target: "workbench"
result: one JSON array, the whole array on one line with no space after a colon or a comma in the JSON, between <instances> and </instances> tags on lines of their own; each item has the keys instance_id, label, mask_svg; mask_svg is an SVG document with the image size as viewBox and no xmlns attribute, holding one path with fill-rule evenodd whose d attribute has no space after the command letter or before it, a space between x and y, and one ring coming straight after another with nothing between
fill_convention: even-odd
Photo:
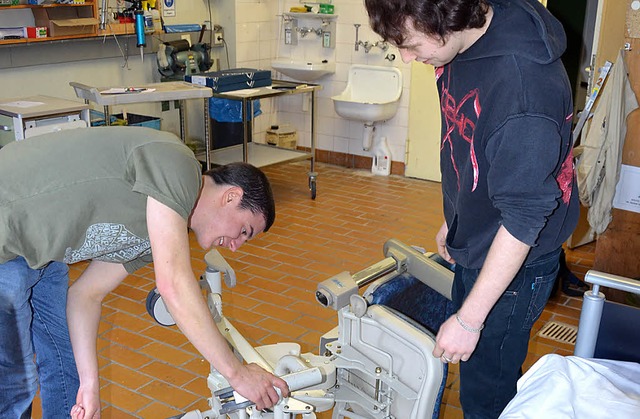
<instances>
[{"instance_id":1,"label":"workbench","mask_svg":"<svg viewBox=\"0 0 640 419\"><path fill-rule=\"evenodd\" d=\"M90 125L88 105L82 103L49 96L40 95L27 97L0 100L0 148L12 141L22 140L31 136L70 128L86 127Z\"/></svg>"},{"instance_id":2,"label":"workbench","mask_svg":"<svg viewBox=\"0 0 640 419\"><path fill-rule=\"evenodd\" d=\"M213 97L241 101L242 105L243 143L236 145L214 150L209 141L205 141L205 156L207 167L212 163L221 165L233 162L243 161L258 167L262 167L279 163L310 159L310 170L308 174L309 188L313 200L316 196L315 147L316 136L315 127L316 117L315 113L316 105L315 92L321 89L321 85L274 80L271 86L239 90L221 93L213 93ZM309 93L311 97L310 113L311 123L311 143L309 152L282 148L270 145L247 141L252 128L250 117L252 113L251 105L253 100L291 95Z\"/></svg>"},{"instance_id":3,"label":"workbench","mask_svg":"<svg viewBox=\"0 0 640 419\"><path fill-rule=\"evenodd\" d=\"M208 98L212 96L212 89L205 87L181 81L175 81L140 85L135 85L136 91L112 94L104 93L116 89L127 89L131 86L115 87L94 87L75 82L68 83L74 88L77 97L84 99L86 103L93 102L104 107L105 124L110 125L111 119L110 106L139 103L170 101L179 101L180 125L180 137L184 143L188 137L187 132L184 101L190 99L204 99L204 136L205 144L209 144L209 103Z\"/></svg>"}]
</instances>

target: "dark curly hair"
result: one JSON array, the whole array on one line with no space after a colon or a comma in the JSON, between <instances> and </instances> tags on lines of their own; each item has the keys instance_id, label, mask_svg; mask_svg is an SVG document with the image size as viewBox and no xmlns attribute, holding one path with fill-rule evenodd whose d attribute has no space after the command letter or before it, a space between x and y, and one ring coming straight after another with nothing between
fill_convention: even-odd
<instances>
[{"instance_id":1,"label":"dark curly hair","mask_svg":"<svg viewBox=\"0 0 640 419\"><path fill-rule=\"evenodd\" d=\"M365 4L368 14L371 28L386 41L390 41L397 46L402 46L405 41L407 21L411 21L416 30L430 36L438 37L443 43L451 33L476 28L481 28L486 22L486 14L489 9L488 0L365 0Z\"/></svg>"}]
</instances>

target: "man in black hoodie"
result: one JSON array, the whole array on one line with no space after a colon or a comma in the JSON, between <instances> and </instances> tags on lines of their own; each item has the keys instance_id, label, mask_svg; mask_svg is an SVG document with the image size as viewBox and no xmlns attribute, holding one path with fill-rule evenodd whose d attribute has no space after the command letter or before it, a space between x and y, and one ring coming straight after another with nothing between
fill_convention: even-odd
<instances>
[{"instance_id":1,"label":"man in black hoodie","mask_svg":"<svg viewBox=\"0 0 640 419\"><path fill-rule=\"evenodd\" d=\"M404 62L414 60L435 66L442 115L441 166L445 221L436 237L438 252L447 260L456 264L452 296L457 313L446 321L438 332L433 355L451 363L460 362L461 385L460 396L465 418L496 418L515 394L517 380L527 353L530 330L545 306L557 275L562 244L572 232L577 222L578 205L571 149L572 98L570 83L560 59L567 43L561 24L536 0L364 0L373 30L397 47Z\"/></svg>"}]
</instances>

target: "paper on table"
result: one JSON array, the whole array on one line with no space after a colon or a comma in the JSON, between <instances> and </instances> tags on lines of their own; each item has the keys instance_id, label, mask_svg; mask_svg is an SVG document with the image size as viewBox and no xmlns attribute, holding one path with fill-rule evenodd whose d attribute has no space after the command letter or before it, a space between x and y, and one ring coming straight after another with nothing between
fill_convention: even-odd
<instances>
[{"instance_id":1,"label":"paper on table","mask_svg":"<svg viewBox=\"0 0 640 419\"><path fill-rule=\"evenodd\" d=\"M239 90L224 92L224 94L238 95L243 96L248 96L259 92L261 90L257 89L243 89Z\"/></svg>"},{"instance_id":2,"label":"paper on table","mask_svg":"<svg viewBox=\"0 0 640 419\"><path fill-rule=\"evenodd\" d=\"M156 90L153 88L148 88L126 87L128 88L121 87L117 87L115 88L111 88L104 90L100 91L101 94L122 94L137 93L152 92Z\"/></svg>"},{"instance_id":3,"label":"paper on table","mask_svg":"<svg viewBox=\"0 0 640 419\"><path fill-rule=\"evenodd\" d=\"M21 108L28 108L32 107L41 106L45 104L43 102L27 101L16 101L12 102L2 103L3 106Z\"/></svg>"}]
</instances>

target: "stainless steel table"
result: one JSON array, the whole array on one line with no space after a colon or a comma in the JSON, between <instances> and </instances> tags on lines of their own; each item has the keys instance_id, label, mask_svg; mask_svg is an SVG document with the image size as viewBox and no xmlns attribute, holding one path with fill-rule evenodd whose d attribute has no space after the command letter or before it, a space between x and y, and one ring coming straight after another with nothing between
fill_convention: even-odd
<instances>
[{"instance_id":1,"label":"stainless steel table","mask_svg":"<svg viewBox=\"0 0 640 419\"><path fill-rule=\"evenodd\" d=\"M315 92L322 89L321 85L274 80L271 86L239 90L221 93L213 93L213 97L242 101L243 144L212 150L212 145L207 141L205 145L206 160L208 169L211 162L220 165L232 162L243 161L258 167L261 167L278 163L310 159L310 170L308 174L308 182L312 200L316 198L316 184L317 174L315 170L315 150L316 134L315 130L316 114L316 99ZM252 100L305 93L309 93L311 97L311 143L310 152L280 148L275 146L257 143L248 141L252 126L249 116L251 112Z\"/></svg>"},{"instance_id":2,"label":"stainless steel table","mask_svg":"<svg viewBox=\"0 0 640 419\"><path fill-rule=\"evenodd\" d=\"M212 96L213 92L211 88L180 81L135 85L136 88L147 89L145 91L115 94L106 94L102 92L119 87L94 87L75 82L69 83L74 89L77 96L87 102L93 102L104 107L105 123L110 126L110 106L115 105L138 103L170 101L179 100L180 126L180 137L184 143L187 138L187 130L185 122L185 110L184 101L190 99L204 99L204 138L205 144L209 144L209 103L208 98Z\"/></svg>"}]
</instances>

